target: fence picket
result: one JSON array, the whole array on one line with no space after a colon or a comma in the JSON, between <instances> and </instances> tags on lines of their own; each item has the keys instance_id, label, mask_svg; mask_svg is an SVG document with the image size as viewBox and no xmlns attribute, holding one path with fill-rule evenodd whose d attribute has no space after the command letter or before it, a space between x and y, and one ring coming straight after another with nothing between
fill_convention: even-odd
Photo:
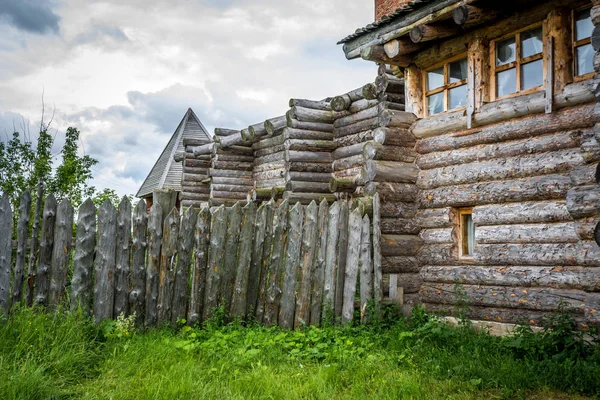
<instances>
[{"instance_id":1,"label":"fence picket","mask_svg":"<svg viewBox=\"0 0 600 400\"><path fill-rule=\"evenodd\" d=\"M253 233L254 236L252 246L252 260L249 268L247 289L246 310L246 315L256 315L257 305L259 294L262 270L263 248L265 241L265 236L268 204L263 202L256 213L255 223Z\"/></svg>"},{"instance_id":2,"label":"fence picket","mask_svg":"<svg viewBox=\"0 0 600 400\"><path fill-rule=\"evenodd\" d=\"M128 198L124 196L118 207L117 222L117 229L116 233L117 237L116 257L115 278L114 316L125 315L129 315L129 287L130 267L131 263L130 258L130 250L132 207L131 203Z\"/></svg>"},{"instance_id":3,"label":"fence picket","mask_svg":"<svg viewBox=\"0 0 600 400\"><path fill-rule=\"evenodd\" d=\"M73 271L73 275L71 283L71 310L76 311L80 306L83 313L90 316L92 300L92 280L94 256L94 252L96 237L96 208L92 200L88 198L79 208L78 213Z\"/></svg>"},{"instance_id":4,"label":"fence picket","mask_svg":"<svg viewBox=\"0 0 600 400\"><path fill-rule=\"evenodd\" d=\"M361 210L357 207L350 215L348 226L349 230L347 250L347 260L345 268L345 276L343 296L342 323L347 323L351 322L353 318L354 308L354 304L359 265L359 254L361 241L362 223Z\"/></svg>"},{"instance_id":5,"label":"fence picket","mask_svg":"<svg viewBox=\"0 0 600 400\"><path fill-rule=\"evenodd\" d=\"M294 319L296 303L295 296L300 260L300 254L302 242L303 222L303 206L298 202L289 212L288 220L287 247L285 257L285 267L283 276L279 318L279 326L283 328L292 329L294 326Z\"/></svg>"},{"instance_id":6,"label":"fence picket","mask_svg":"<svg viewBox=\"0 0 600 400\"><path fill-rule=\"evenodd\" d=\"M237 258L237 268L234 276L235 280L235 284L233 293L231 311L232 316L237 317L244 318L246 314L247 304L247 296L249 276L252 263L253 240L256 212L256 207L254 203L250 202L242 209L242 217L239 244L239 250Z\"/></svg>"},{"instance_id":7,"label":"fence picket","mask_svg":"<svg viewBox=\"0 0 600 400\"><path fill-rule=\"evenodd\" d=\"M147 246L148 246L147 237L148 224L147 207L145 200L141 199L134 208L132 220L133 225L132 248L131 281L130 279L131 289L129 296L129 309L131 314L135 314L138 321L144 321L145 311L146 279L146 269L145 265Z\"/></svg>"},{"instance_id":8,"label":"fence picket","mask_svg":"<svg viewBox=\"0 0 600 400\"><path fill-rule=\"evenodd\" d=\"M265 225L264 242L262 251L260 281L258 298L256 310L256 320L259 322L263 322L267 300L267 296L269 277L268 275L269 263L272 247L274 225L275 209L274 200L272 199L266 204L266 216Z\"/></svg>"},{"instance_id":9,"label":"fence picket","mask_svg":"<svg viewBox=\"0 0 600 400\"><path fill-rule=\"evenodd\" d=\"M162 219L163 212L159 203L153 203L148 220L148 251L146 275L146 293L145 316L145 326L155 326L158 320L157 311L159 288L159 274L163 229Z\"/></svg>"},{"instance_id":10,"label":"fence picket","mask_svg":"<svg viewBox=\"0 0 600 400\"><path fill-rule=\"evenodd\" d=\"M316 326L320 324L321 320L321 312L323 301L324 286L325 264L327 245L327 228L328 204L326 200L323 200L319 206L318 215L316 255L314 270L314 277L312 285L310 319L310 325Z\"/></svg>"},{"instance_id":11,"label":"fence picket","mask_svg":"<svg viewBox=\"0 0 600 400\"><path fill-rule=\"evenodd\" d=\"M227 226L227 214L224 206L222 205L212 211L211 220L211 232L206 283L204 307L203 312L204 320L208 319L212 314L213 310L218 304L220 290L221 276L221 270L223 258L223 251Z\"/></svg>"},{"instance_id":12,"label":"fence picket","mask_svg":"<svg viewBox=\"0 0 600 400\"><path fill-rule=\"evenodd\" d=\"M323 285L323 295L324 303L322 312L322 316L329 314L333 316L335 311L334 310L336 283L337 261L338 251L337 247L340 233L339 229L340 213L340 202L335 202L330 208L328 213L327 230L327 244L325 262L325 269Z\"/></svg>"},{"instance_id":13,"label":"fence picket","mask_svg":"<svg viewBox=\"0 0 600 400\"><path fill-rule=\"evenodd\" d=\"M70 260L74 210L68 199L64 199L58 204L54 237L54 245L52 254L48 304L50 308L58 306L64 297L67 283L67 276Z\"/></svg>"},{"instance_id":14,"label":"fence picket","mask_svg":"<svg viewBox=\"0 0 600 400\"><path fill-rule=\"evenodd\" d=\"M19 219L17 225L17 244L16 259L13 277L12 305L22 302L24 276L25 272L25 267L27 248L26 250L30 215L31 201L31 197L29 191L25 190L20 197L19 206Z\"/></svg>"},{"instance_id":15,"label":"fence picket","mask_svg":"<svg viewBox=\"0 0 600 400\"><path fill-rule=\"evenodd\" d=\"M342 201L340 209L340 218L339 229L340 231L338 243L338 251L336 277L336 283L334 307L335 311L335 318L342 318L343 301L344 302L345 273L347 260L347 255L349 236L349 216L350 214L348 201Z\"/></svg>"},{"instance_id":16,"label":"fence picket","mask_svg":"<svg viewBox=\"0 0 600 400\"><path fill-rule=\"evenodd\" d=\"M178 250L177 265L175 275L174 291L172 311L171 322L175 323L179 320L187 318L187 310L189 291L190 270L192 262L192 251L194 244L194 233L197 215L193 207L189 207L184 213L181 222L178 239L179 245Z\"/></svg>"},{"instance_id":17,"label":"fence picket","mask_svg":"<svg viewBox=\"0 0 600 400\"><path fill-rule=\"evenodd\" d=\"M52 193L46 199L44 206L40 247L39 260L37 272L35 280L35 304L45 306L47 302L49 283L49 276L54 240L54 234L57 206L56 199Z\"/></svg>"},{"instance_id":18,"label":"fence picket","mask_svg":"<svg viewBox=\"0 0 600 400\"><path fill-rule=\"evenodd\" d=\"M360 299L361 321L366 322L368 318L366 311L367 304L373 297L373 266L371 252L370 219L368 215L364 215L362 223L362 233L360 249Z\"/></svg>"},{"instance_id":19,"label":"fence picket","mask_svg":"<svg viewBox=\"0 0 600 400\"><path fill-rule=\"evenodd\" d=\"M272 237L272 248L269 262L267 290L264 318L264 322L266 326L272 326L277 324L277 320L281 295L281 281L283 264L282 258L286 243L287 235L287 230L288 200L286 199L278 207L274 217L274 229Z\"/></svg>"},{"instance_id":20,"label":"fence picket","mask_svg":"<svg viewBox=\"0 0 600 400\"><path fill-rule=\"evenodd\" d=\"M29 255L27 276L26 293L26 304L30 307L33 303L34 290L35 282L35 273L39 255L39 232L42 216L42 209L44 186L40 179L38 183L37 193L31 239L31 243Z\"/></svg>"},{"instance_id":21,"label":"fence picket","mask_svg":"<svg viewBox=\"0 0 600 400\"><path fill-rule=\"evenodd\" d=\"M382 301L383 297L382 259L381 248L381 230L380 225L381 221L380 216L380 200L378 192L373 198L373 265L374 269L373 284L374 299L377 305Z\"/></svg>"},{"instance_id":22,"label":"fence picket","mask_svg":"<svg viewBox=\"0 0 600 400\"><path fill-rule=\"evenodd\" d=\"M7 316L9 311L11 265L12 255L12 237L13 217L12 210L7 193L5 192L0 200L0 312Z\"/></svg>"},{"instance_id":23,"label":"fence picket","mask_svg":"<svg viewBox=\"0 0 600 400\"><path fill-rule=\"evenodd\" d=\"M228 209L228 224L224 252L224 259L222 271L221 286L221 296L223 304L227 313L231 312L231 305L235 282L235 275L237 262L240 233L240 225L242 217L241 212L241 206L238 201L234 206Z\"/></svg>"},{"instance_id":24,"label":"fence picket","mask_svg":"<svg viewBox=\"0 0 600 400\"><path fill-rule=\"evenodd\" d=\"M210 211L207 206L201 209L197 219L194 238L194 261L192 277L192 284L188 316L188 323L192 325L201 320L205 295L206 280L210 237Z\"/></svg>"},{"instance_id":25,"label":"fence picket","mask_svg":"<svg viewBox=\"0 0 600 400\"><path fill-rule=\"evenodd\" d=\"M174 293L175 261L177 257L177 249L178 251L177 241L179 233L179 211L174 207L164 220L162 243L162 250L160 260L159 287L159 291L157 311L158 315L158 324L167 323L171 321L172 308Z\"/></svg>"},{"instance_id":26,"label":"fence picket","mask_svg":"<svg viewBox=\"0 0 600 400\"><path fill-rule=\"evenodd\" d=\"M106 319L113 319L115 283L114 281L116 258L116 241L117 219L117 211L108 199L100 207L98 213L98 227L96 256L94 268L94 314L96 322L99 323Z\"/></svg>"},{"instance_id":27,"label":"fence picket","mask_svg":"<svg viewBox=\"0 0 600 400\"><path fill-rule=\"evenodd\" d=\"M317 242L317 226L318 208L316 202L312 201L306 209L302 239L302 245L300 263L300 278L297 283L296 294L297 292L295 319L294 326L298 327L309 324L310 318L311 285L314 272L314 266Z\"/></svg>"}]
</instances>

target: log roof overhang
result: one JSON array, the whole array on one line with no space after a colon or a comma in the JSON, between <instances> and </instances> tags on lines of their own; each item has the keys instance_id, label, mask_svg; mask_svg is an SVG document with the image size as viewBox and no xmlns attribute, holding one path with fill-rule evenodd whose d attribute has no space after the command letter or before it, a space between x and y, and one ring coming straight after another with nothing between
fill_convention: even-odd
<instances>
[{"instance_id":1,"label":"log roof overhang","mask_svg":"<svg viewBox=\"0 0 600 400\"><path fill-rule=\"evenodd\" d=\"M448 16L447 14L452 12L452 7L472 3L468 0L412 0L404 6L399 8L393 13L384 17L379 21L370 24L362 28L357 29L354 33L339 41L338 44L343 44L344 53L348 59L352 59L359 58L363 49L377 45L381 45L391 40L407 34L412 26L426 20L426 22L434 22ZM445 11L442 16L440 11Z\"/></svg>"}]
</instances>

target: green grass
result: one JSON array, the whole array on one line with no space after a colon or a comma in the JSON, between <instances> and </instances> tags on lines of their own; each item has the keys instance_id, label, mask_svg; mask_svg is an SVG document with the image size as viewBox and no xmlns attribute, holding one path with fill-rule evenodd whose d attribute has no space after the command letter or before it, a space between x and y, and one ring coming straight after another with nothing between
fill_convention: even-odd
<instances>
[{"instance_id":1,"label":"green grass","mask_svg":"<svg viewBox=\"0 0 600 400\"><path fill-rule=\"evenodd\" d=\"M26 398L149 399L203 398L210 399L284 398L331 399L510 399L583 398L600 394L600 357L597 348L583 344L577 335L561 333L538 335L525 331L517 337L501 339L474 332L467 326L453 329L421 313L410 324L402 320L365 327L336 327L308 328L294 332L256 326L244 327L234 323L223 326L212 322L202 329L188 328L135 331L126 320L108 322L97 328L88 318L72 313L45 314L28 309L16 310L9 320L0 322L0 399Z\"/></svg>"}]
</instances>

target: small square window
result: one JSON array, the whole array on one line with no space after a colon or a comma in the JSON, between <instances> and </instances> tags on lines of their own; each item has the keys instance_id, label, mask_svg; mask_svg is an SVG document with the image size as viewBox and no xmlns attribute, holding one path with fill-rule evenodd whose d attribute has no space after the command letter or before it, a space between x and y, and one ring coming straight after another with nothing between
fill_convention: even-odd
<instances>
[{"instance_id":1,"label":"small square window","mask_svg":"<svg viewBox=\"0 0 600 400\"><path fill-rule=\"evenodd\" d=\"M591 37L594 26L592 22L589 8L574 12L573 17L573 46L575 73L576 77L585 77L590 76L594 73L593 60L595 52L594 51L591 44Z\"/></svg>"},{"instance_id":2,"label":"small square window","mask_svg":"<svg viewBox=\"0 0 600 400\"><path fill-rule=\"evenodd\" d=\"M475 248L475 227L472 216L472 209L460 209L458 214L459 216L459 233L460 231L459 240L459 253L460 257L470 258L473 257Z\"/></svg>"},{"instance_id":3,"label":"small square window","mask_svg":"<svg viewBox=\"0 0 600 400\"><path fill-rule=\"evenodd\" d=\"M463 58L456 61L448 62L442 66L429 70L424 73L425 81L425 107L429 116L466 106L467 102L467 78L468 70L467 58Z\"/></svg>"}]
</instances>

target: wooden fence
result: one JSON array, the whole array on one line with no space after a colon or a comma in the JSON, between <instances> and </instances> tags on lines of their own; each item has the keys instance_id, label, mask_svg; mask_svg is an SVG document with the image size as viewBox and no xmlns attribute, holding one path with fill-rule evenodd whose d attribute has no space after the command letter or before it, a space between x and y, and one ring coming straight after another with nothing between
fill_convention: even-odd
<instances>
[{"instance_id":1,"label":"wooden fence","mask_svg":"<svg viewBox=\"0 0 600 400\"><path fill-rule=\"evenodd\" d=\"M268 326L277 325L287 328L319 324L324 315L335 316L344 323L352 322L358 297L362 311L369 300L381 301L382 297L381 259L379 246L378 197L368 204L373 223L362 205L353 209L347 201L312 203L308 205L269 202L258 206L253 203L241 206L196 209L188 207L181 216L177 209L170 210L166 216L157 202L152 206L148 215L145 202L141 200L134 209L128 199L123 199L117 210L108 200L97 210L91 199L84 202L76 213L68 200L58 203L52 194L36 206L41 222L36 218L30 233L30 196L25 192L21 197L18 218L14 218L7 195L0 202L0 313L7 313L17 303L44 305L50 310L67 303L74 310L80 308L100 322L121 315L137 314L138 322L153 326L185 319L191 324L205 320L216 307L222 306L232 316L244 318L251 316ZM13 220L17 220L16 243L12 243Z\"/></svg>"}]
</instances>

